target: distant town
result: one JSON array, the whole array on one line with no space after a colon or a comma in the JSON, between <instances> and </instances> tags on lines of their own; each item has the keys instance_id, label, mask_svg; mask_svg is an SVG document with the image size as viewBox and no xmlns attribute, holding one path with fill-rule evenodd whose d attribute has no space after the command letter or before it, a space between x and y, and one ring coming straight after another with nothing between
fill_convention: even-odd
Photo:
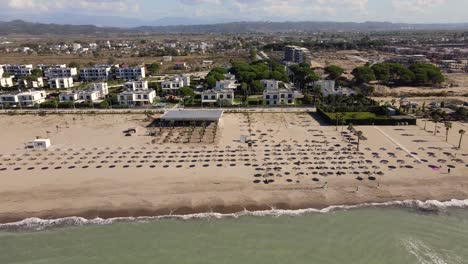
<instances>
[{"instance_id":1,"label":"distant town","mask_svg":"<svg viewBox=\"0 0 468 264\"><path fill-rule=\"evenodd\" d=\"M110 109L115 108L214 107L304 106L323 104L328 96L368 96L377 98L392 95L398 99L398 108L392 99L384 102L391 113L401 110L423 115L423 107L443 108L443 112L459 117L466 116L466 100L410 100L417 95L443 97L453 95L466 96L463 77L468 71L468 40L464 33L447 32L437 36L421 32L413 35L379 33L371 36L352 33L335 34L318 34L314 36L290 35L279 37L267 35L250 36L246 35L187 38L180 40L142 38L134 39L61 42L50 42L10 41L4 36L0 46L1 56L10 63L16 58L22 61L33 61L37 64L6 63L0 66L1 105L3 109L92 108ZM398 87L416 87L417 93L405 92L397 93ZM68 59L69 63L56 64L48 62ZM459 92L452 91L459 86Z\"/></svg>"}]
</instances>

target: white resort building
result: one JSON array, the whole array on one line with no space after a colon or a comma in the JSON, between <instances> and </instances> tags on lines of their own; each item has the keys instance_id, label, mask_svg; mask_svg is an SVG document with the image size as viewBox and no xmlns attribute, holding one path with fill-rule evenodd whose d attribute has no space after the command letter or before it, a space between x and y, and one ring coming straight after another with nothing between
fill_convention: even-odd
<instances>
[{"instance_id":1,"label":"white resort building","mask_svg":"<svg viewBox=\"0 0 468 264\"><path fill-rule=\"evenodd\" d=\"M33 106L45 102L46 94L46 92L42 90L29 90L27 91L18 91L1 94L0 95L0 104L3 106Z\"/></svg>"},{"instance_id":2,"label":"white resort building","mask_svg":"<svg viewBox=\"0 0 468 264\"><path fill-rule=\"evenodd\" d=\"M264 87L263 98L266 105L289 105L294 104L295 100L295 92L289 87L285 84L281 82L274 80L260 80Z\"/></svg>"},{"instance_id":3,"label":"white resort building","mask_svg":"<svg viewBox=\"0 0 468 264\"><path fill-rule=\"evenodd\" d=\"M107 65L97 65L93 67L84 68L80 69L80 79L84 81L103 80L108 80L111 76L111 67Z\"/></svg>"},{"instance_id":4,"label":"white resort building","mask_svg":"<svg viewBox=\"0 0 468 264\"><path fill-rule=\"evenodd\" d=\"M70 88L74 86L74 82L72 77L68 77L66 78L57 78L51 79L49 80L49 84L51 89L65 89Z\"/></svg>"},{"instance_id":5,"label":"white resort building","mask_svg":"<svg viewBox=\"0 0 468 264\"><path fill-rule=\"evenodd\" d=\"M130 67L116 68L114 72L116 80L117 79L119 79L129 81L138 80L146 77L145 71L145 67L141 67L139 66L137 67Z\"/></svg>"},{"instance_id":6,"label":"white resort building","mask_svg":"<svg viewBox=\"0 0 468 264\"><path fill-rule=\"evenodd\" d=\"M202 103L218 103L221 105L232 105L234 101L234 91L238 86L236 82L235 76L231 74L227 74L224 76L228 79L217 81L215 89L206 90L201 93L201 97Z\"/></svg>"},{"instance_id":7,"label":"white resort building","mask_svg":"<svg viewBox=\"0 0 468 264\"><path fill-rule=\"evenodd\" d=\"M33 75L32 74L33 67L32 64L27 64L29 65L3 65L2 67L4 71L5 72L18 78L29 76Z\"/></svg>"},{"instance_id":8,"label":"white resort building","mask_svg":"<svg viewBox=\"0 0 468 264\"><path fill-rule=\"evenodd\" d=\"M179 89L183 87L187 87L190 86L190 76L188 75L176 75L178 76L174 76L171 80L164 81L161 83L161 87L163 91L168 92L174 91Z\"/></svg>"},{"instance_id":9,"label":"white resort building","mask_svg":"<svg viewBox=\"0 0 468 264\"><path fill-rule=\"evenodd\" d=\"M312 82L306 85L309 87L314 87L316 86L321 88L322 95L326 97L326 96L333 95L348 95L355 94L357 93L353 90L349 88L341 87L336 87L336 82L333 80L321 80L313 82Z\"/></svg>"},{"instance_id":10,"label":"white resort building","mask_svg":"<svg viewBox=\"0 0 468 264\"><path fill-rule=\"evenodd\" d=\"M103 82L101 83L96 83L90 84L88 89L84 90L70 91L59 94L59 98L60 102L73 102L77 103L88 102L96 103L97 102L101 102L105 97L105 96L109 94L108 89L108 84Z\"/></svg>"},{"instance_id":11,"label":"white resort building","mask_svg":"<svg viewBox=\"0 0 468 264\"><path fill-rule=\"evenodd\" d=\"M234 79L230 79L226 80L221 80L216 82L216 86L215 89L218 90L223 90L228 89L233 90L237 89L238 85L236 84L236 80Z\"/></svg>"},{"instance_id":12,"label":"white resort building","mask_svg":"<svg viewBox=\"0 0 468 264\"><path fill-rule=\"evenodd\" d=\"M40 88L44 87L44 82L42 77L36 77L38 78L30 79L28 78L17 81L20 88Z\"/></svg>"},{"instance_id":13,"label":"white resort building","mask_svg":"<svg viewBox=\"0 0 468 264\"><path fill-rule=\"evenodd\" d=\"M201 95L202 103L219 103L223 105L227 104L228 105L232 105L234 100L234 91L229 89L225 90L220 90L212 89L214 90L209 90L203 91Z\"/></svg>"},{"instance_id":14,"label":"white resort building","mask_svg":"<svg viewBox=\"0 0 468 264\"><path fill-rule=\"evenodd\" d=\"M44 71L44 76L50 79L59 78L63 78L76 77L78 74L77 68L72 67L68 67L64 64L62 65L57 65L53 67L46 68Z\"/></svg>"},{"instance_id":15,"label":"white resort building","mask_svg":"<svg viewBox=\"0 0 468 264\"><path fill-rule=\"evenodd\" d=\"M126 91L119 93L118 98L119 104L121 105L134 106L138 106L149 105L153 104L156 97L156 91L148 88L148 84L147 80L142 82L131 82L124 84L127 89Z\"/></svg>"},{"instance_id":16,"label":"white resort building","mask_svg":"<svg viewBox=\"0 0 468 264\"><path fill-rule=\"evenodd\" d=\"M89 89L87 90L91 90L98 91L100 93L99 97L104 97L109 94L108 84L105 82L100 82L98 83L93 83L89 85Z\"/></svg>"},{"instance_id":17,"label":"white resort building","mask_svg":"<svg viewBox=\"0 0 468 264\"><path fill-rule=\"evenodd\" d=\"M8 77L1 77L0 75L0 87L11 87L15 84L13 82L13 78L12 76Z\"/></svg>"},{"instance_id":18,"label":"white resort building","mask_svg":"<svg viewBox=\"0 0 468 264\"><path fill-rule=\"evenodd\" d=\"M136 81L132 82L128 82L124 84L124 87L128 90L136 90L140 89L147 90L148 88L148 81Z\"/></svg>"}]
</instances>

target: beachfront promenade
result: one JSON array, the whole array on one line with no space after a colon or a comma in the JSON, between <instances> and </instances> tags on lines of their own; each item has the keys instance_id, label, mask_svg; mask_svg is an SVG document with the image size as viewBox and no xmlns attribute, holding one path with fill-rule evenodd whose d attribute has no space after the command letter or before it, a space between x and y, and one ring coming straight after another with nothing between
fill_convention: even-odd
<instances>
[{"instance_id":1,"label":"beachfront promenade","mask_svg":"<svg viewBox=\"0 0 468 264\"><path fill-rule=\"evenodd\" d=\"M178 109L193 109L191 108L180 108L176 106L169 108L148 108L104 109L8 109L0 110L0 114L36 114L40 113L53 114L57 113L58 114L130 114L149 113L147 112L156 113L164 113L169 110ZM193 108L199 110L218 110L220 109L227 113L273 113L277 112L292 113L317 112L315 107L272 107L226 108L206 108Z\"/></svg>"}]
</instances>

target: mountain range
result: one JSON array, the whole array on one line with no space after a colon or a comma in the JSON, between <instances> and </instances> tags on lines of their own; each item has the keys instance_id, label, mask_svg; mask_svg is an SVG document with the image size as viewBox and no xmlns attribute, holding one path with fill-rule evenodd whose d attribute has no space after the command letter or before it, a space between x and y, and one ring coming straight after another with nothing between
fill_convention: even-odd
<instances>
[{"instance_id":1,"label":"mountain range","mask_svg":"<svg viewBox=\"0 0 468 264\"><path fill-rule=\"evenodd\" d=\"M253 22L232 22L213 24L196 24L196 21L190 21L186 19L180 19L174 18L159 21L160 26L136 26L139 22L135 22L135 27L123 27L117 23L112 27L102 27L94 25L92 21L84 20L90 23L87 25L33 23L20 20L16 20L5 22L0 22L0 35L20 34L39 35L51 34L52 35L95 35L118 34L183 34L206 33L229 33L233 34L252 33L281 33L304 32L362 32L385 31L418 30L468 30L468 23L446 24L413 24L382 22L365 22L361 23L353 22L315 22L311 21L297 22L269 22L265 21ZM173 25L178 21L183 21L184 25ZM109 20L117 18L109 17ZM127 24L124 20L122 23Z\"/></svg>"}]
</instances>

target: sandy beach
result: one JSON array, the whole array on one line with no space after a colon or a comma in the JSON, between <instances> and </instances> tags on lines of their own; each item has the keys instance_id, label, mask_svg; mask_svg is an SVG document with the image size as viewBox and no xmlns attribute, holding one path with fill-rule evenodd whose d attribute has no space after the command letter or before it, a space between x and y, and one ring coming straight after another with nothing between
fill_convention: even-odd
<instances>
[{"instance_id":1,"label":"sandy beach","mask_svg":"<svg viewBox=\"0 0 468 264\"><path fill-rule=\"evenodd\" d=\"M434 123L427 123L426 132L422 121L417 126L355 127L365 135L357 151L356 138L344 127L323 126L309 113L240 113L224 115L219 127L208 127L204 134L184 128L146 128L151 122L144 114L99 115L58 115L36 116L30 115L0 116L0 121L3 125L0 155L0 223L11 222L31 217L56 218L69 216L102 217L146 216L208 212L212 211L226 213L250 210L277 208L283 209L322 208L332 205L346 205L414 199L419 200L468 199L468 140L464 140L461 149L457 149L460 129L467 130L468 124L454 123L446 143L444 124L439 124L439 133L434 136ZM38 137L49 137L53 146L47 151L26 150L24 145ZM250 135L255 142L251 147L240 141L241 135ZM134 127L138 133L126 137L123 131ZM156 132L156 136L147 136L151 132Z\"/></svg>"}]
</instances>

